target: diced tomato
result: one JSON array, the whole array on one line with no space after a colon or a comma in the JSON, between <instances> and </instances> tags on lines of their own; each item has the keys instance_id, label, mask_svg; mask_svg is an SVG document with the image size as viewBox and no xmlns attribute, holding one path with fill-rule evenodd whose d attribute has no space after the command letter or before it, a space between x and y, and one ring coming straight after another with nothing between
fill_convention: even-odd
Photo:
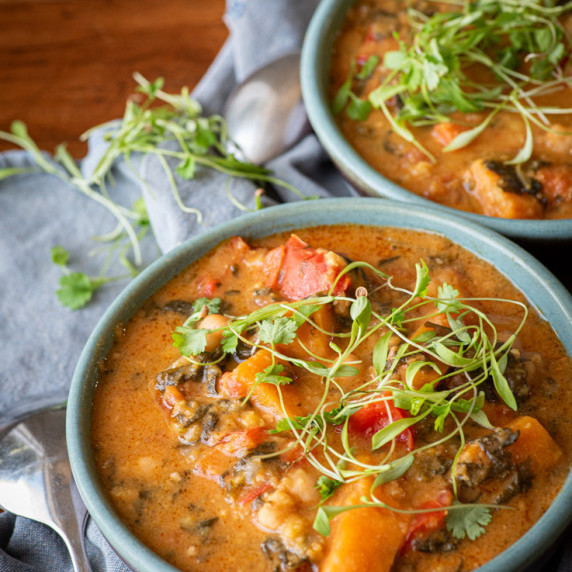
<instances>
[{"instance_id":1,"label":"diced tomato","mask_svg":"<svg viewBox=\"0 0 572 572\"><path fill-rule=\"evenodd\" d=\"M264 272L266 285L272 289L276 289L278 286L280 274L285 254L285 249L284 245L280 245L280 246L272 250L266 255L264 263Z\"/></svg>"},{"instance_id":2,"label":"diced tomato","mask_svg":"<svg viewBox=\"0 0 572 572\"><path fill-rule=\"evenodd\" d=\"M198 286L198 290L203 297L212 298L215 294L218 287L218 283L216 279L212 278L205 278L199 282Z\"/></svg>"},{"instance_id":3,"label":"diced tomato","mask_svg":"<svg viewBox=\"0 0 572 572\"><path fill-rule=\"evenodd\" d=\"M229 433L223 437L219 446L220 450L227 455L233 455L240 451L252 449L264 441L266 434L266 429L263 427L259 427L241 431L237 431Z\"/></svg>"},{"instance_id":4,"label":"diced tomato","mask_svg":"<svg viewBox=\"0 0 572 572\"><path fill-rule=\"evenodd\" d=\"M247 504L253 501L264 493L272 488L272 485L268 483L264 483L260 485L252 488L246 491L244 495L242 495L238 502L242 505Z\"/></svg>"},{"instance_id":5,"label":"diced tomato","mask_svg":"<svg viewBox=\"0 0 572 572\"><path fill-rule=\"evenodd\" d=\"M402 550L404 552L411 549L413 541L417 538L426 536L444 526L448 510L435 510L433 511L416 513L413 517ZM451 491L445 490L440 493L436 499L432 499L424 503L417 508L421 510L434 509L440 509L451 505L453 497Z\"/></svg>"},{"instance_id":6,"label":"diced tomato","mask_svg":"<svg viewBox=\"0 0 572 572\"><path fill-rule=\"evenodd\" d=\"M483 406L483 410L487 416L487 417L493 426L505 426L515 419L517 413L504 403L491 403L486 401Z\"/></svg>"},{"instance_id":7,"label":"diced tomato","mask_svg":"<svg viewBox=\"0 0 572 572\"><path fill-rule=\"evenodd\" d=\"M296 235L292 235L286 243L270 251L265 258L264 271L266 285L287 300L298 300L329 290L345 264L342 258L333 252L310 247ZM333 295L342 295L351 283L349 277L345 275L336 283Z\"/></svg>"},{"instance_id":8,"label":"diced tomato","mask_svg":"<svg viewBox=\"0 0 572 572\"><path fill-rule=\"evenodd\" d=\"M409 417L409 413L405 410L395 407L391 398L391 392L384 392L385 400L372 403L366 406L352 414L349 419L348 426L349 430L355 433L370 437L391 423L404 418ZM412 450L414 446L414 438L412 428L407 428L396 438L406 445L408 450Z\"/></svg>"}]
</instances>

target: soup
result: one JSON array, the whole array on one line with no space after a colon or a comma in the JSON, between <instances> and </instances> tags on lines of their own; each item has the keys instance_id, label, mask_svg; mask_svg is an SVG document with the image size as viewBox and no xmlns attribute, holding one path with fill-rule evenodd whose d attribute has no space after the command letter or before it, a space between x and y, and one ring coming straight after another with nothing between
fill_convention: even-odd
<instances>
[{"instance_id":1,"label":"soup","mask_svg":"<svg viewBox=\"0 0 572 572\"><path fill-rule=\"evenodd\" d=\"M457 9L452 4L427 1L357 0L350 8L333 47L330 70L330 94L337 124L347 140L371 167L406 189L445 206L485 215L513 219L572 218L572 80L569 57L572 46L572 8L554 8L549 25L543 3L529 3L526 8L510 2L462 2ZM554 32L553 43L541 48L528 40Z\"/></svg>"},{"instance_id":2,"label":"soup","mask_svg":"<svg viewBox=\"0 0 572 572\"><path fill-rule=\"evenodd\" d=\"M100 480L119 516L139 539L167 561L182 570L458 571L475 569L515 542L544 514L568 475L572 451L569 381L572 373L571 361L551 329L527 304L522 295L494 268L443 237L417 231L349 226L314 227L246 243L239 236L224 242L157 291L117 333L116 341L102 365L93 405L92 446Z\"/></svg>"}]
</instances>

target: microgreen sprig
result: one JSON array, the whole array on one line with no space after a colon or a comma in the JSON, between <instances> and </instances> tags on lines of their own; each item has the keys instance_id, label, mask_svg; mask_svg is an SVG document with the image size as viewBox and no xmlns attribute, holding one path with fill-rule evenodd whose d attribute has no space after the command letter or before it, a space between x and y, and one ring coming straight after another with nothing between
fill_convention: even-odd
<instances>
[{"instance_id":1,"label":"microgreen sprig","mask_svg":"<svg viewBox=\"0 0 572 572\"><path fill-rule=\"evenodd\" d=\"M112 196L112 166L122 159L133 171L135 176L145 185L137 170L134 158L153 154L162 166L176 203L183 212L195 215L200 224L202 217L201 211L184 204L180 195L175 175L185 180L195 179L200 169L209 169L224 174L231 180L239 178L253 181L260 188L254 191L256 208L262 208L260 193L262 185L273 185L286 188L301 199L308 198L292 185L273 176L267 168L239 159L237 147L229 140L225 119L218 115L205 116L199 103L190 97L188 89L184 87L178 95L164 92L162 79L151 82L136 72L137 95L127 101L123 117L119 120L94 127L80 137L85 141L96 130L102 130L107 147L91 174L84 176L75 161L63 145L58 146L53 158L42 152L30 136L25 125L20 121L13 121L10 132L0 131L0 138L27 151L39 171L56 176L87 197L107 209L117 220L117 229L96 240L109 246L108 252L118 255L118 262L128 268L130 276L136 275L144 264L140 241L149 229L149 221L142 199L130 208L118 203ZM124 277L111 277L104 275L110 265L106 258L102 275L93 279L82 273L63 276L58 297L63 305L76 309L86 304L98 288L104 284ZM0 180L32 171L28 168L19 169L0 169ZM79 295L63 295L71 289ZM174 171L170 166L170 161L176 161Z\"/></svg>"},{"instance_id":2,"label":"microgreen sprig","mask_svg":"<svg viewBox=\"0 0 572 572\"><path fill-rule=\"evenodd\" d=\"M525 143L509 164L523 164L531 158L533 145L531 122L545 130L552 129L548 116L569 113L572 109L551 108L536 104L535 98L572 86L572 77L565 71L570 64L567 56L572 50L572 39L559 20L561 16L572 11L572 1L556 4L539 0L463 0L458 10L440 11L428 15L412 7L407 10L409 33L402 37L396 32L399 49L385 53L382 66L387 72L380 83L358 107L352 97L352 87L360 68L353 63L348 77L334 99L334 112L338 113L345 108L351 118L365 120L373 107L381 110L397 134L420 149L432 162L436 159L415 138L408 126L421 126L454 121L451 116L453 112L469 113L482 112L485 116L481 123L460 133L443 151L448 152L465 147L488 128L496 114L502 110L520 115L526 131ZM471 77L471 68L478 64L492 73L491 81L476 82ZM393 103L397 98L400 102L395 112Z\"/></svg>"}]
</instances>

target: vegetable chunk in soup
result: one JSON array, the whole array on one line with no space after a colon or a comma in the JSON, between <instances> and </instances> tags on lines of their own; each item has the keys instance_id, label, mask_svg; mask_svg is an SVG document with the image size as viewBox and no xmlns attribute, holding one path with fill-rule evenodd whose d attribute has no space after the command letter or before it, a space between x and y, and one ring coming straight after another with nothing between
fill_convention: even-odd
<instances>
[{"instance_id":1,"label":"vegetable chunk in soup","mask_svg":"<svg viewBox=\"0 0 572 572\"><path fill-rule=\"evenodd\" d=\"M350 8L333 47L330 69L330 96L335 117L343 136L374 169L406 189L431 200L450 207L494 217L514 219L572 219L572 4L537 0L529 2L466 0L454 3L419 0L357 0Z\"/></svg>"},{"instance_id":2,"label":"vegetable chunk in soup","mask_svg":"<svg viewBox=\"0 0 572 572\"><path fill-rule=\"evenodd\" d=\"M235 237L224 242L157 291L117 333L117 340L102 366L93 408L92 445L101 482L121 518L139 539L173 565L184 571L252 570L389 571L468 571L482 565L520 538L547 509L564 482L571 462L570 399L571 360L551 329L497 270L441 236L413 231L352 226L315 227L251 242Z\"/></svg>"}]
</instances>

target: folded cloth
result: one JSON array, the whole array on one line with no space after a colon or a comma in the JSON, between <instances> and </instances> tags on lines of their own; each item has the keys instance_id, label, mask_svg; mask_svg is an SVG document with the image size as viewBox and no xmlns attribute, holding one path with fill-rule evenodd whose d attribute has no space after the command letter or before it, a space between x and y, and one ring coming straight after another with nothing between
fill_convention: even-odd
<instances>
[{"instance_id":1,"label":"folded cloth","mask_svg":"<svg viewBox=\"0 0 572 572\"><path fill-rule=\"evenodd\" d=\"M0 347L0 426L13 411L47 398L65 400L74 369L84 344L100 317L124 286L125 282L112 283L97 291L93 301L77 313L61 306L54 294L61 272L51 261L49 249L60 244L70 250L70 267L81 260L81 270L92 275L99 274L101 257L86 258L85 253L93 249L92 236L107 234L116 222L109 213L56 177L41 172L13 177L0 182L0 279L0 326L4 342ZM114 167L113 198L120 203L131 204L143 191L154 235L144 240L142 246L144 259L150 260L167 251L191 236L242 213L228 197L229 191L239 203L254 208L254 187L250 182L234 181L228 186L227 176L198 170L195 180L177 180L182 202L203 212L202 223L195 215L182 212L175 200L163 169L153 155L129 166L121 162ZM207 114L220 113L234 86L255 70L280 56L300 49L306 27L319 0L228 0L225 19L230 31L229 39L205 76L193 93ZM7 513L0 513L0 570L10 572L71 572L72 566L65 546L58 535L45 526ZM296 146L267 164L278 177L291 183L305 194L322 196L351 194L313 135L309 135ZM86 537L87 552L94 571L128 571L127 566L116 556L93 522L89 520ZM88 154L80 164L84 172L92 172L106 144L101 132L95 132L90 139ZM29 154L15 151L0 154L0 168L31 166ZM542 570L566 572L572 559L558 551ZM281 191L277 200L286 201L298 198Z\"/></svg>"}]
</instances>

